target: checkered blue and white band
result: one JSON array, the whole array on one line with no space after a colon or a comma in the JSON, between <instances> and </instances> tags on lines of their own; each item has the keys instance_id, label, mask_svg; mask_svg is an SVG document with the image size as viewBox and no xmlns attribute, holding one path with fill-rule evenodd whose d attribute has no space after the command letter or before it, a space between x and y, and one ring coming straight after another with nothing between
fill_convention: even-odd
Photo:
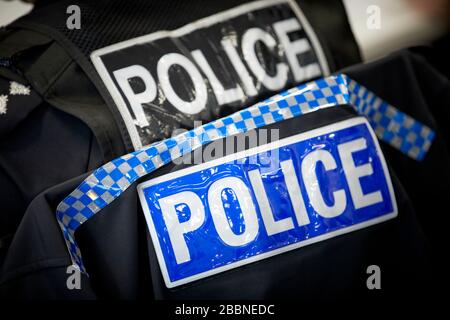
<instances>
[{"instance_id":1,"label":"checkered blue and white band","mask_svg":"<svg viewBox=\"0 0 450 320\"><path fill-rule=\"evenodd\" d=\"M96 170L90 175L69 195L58 205L56 215L74 265L80 268L81 272L86 272L80 250L74 238L74 232L85 222L117 198L133 183L142 177L209 142L295 117L324 108L348 104L353 106L358 113L366 117L379 138L415 160L421 161L427 153L434 137L433 130L390 105L370 91L345 75L341 74L324 78L295 87L248 108L178 135L150 145L144 148L111 161Z\"/></svg>"}]
</instances>

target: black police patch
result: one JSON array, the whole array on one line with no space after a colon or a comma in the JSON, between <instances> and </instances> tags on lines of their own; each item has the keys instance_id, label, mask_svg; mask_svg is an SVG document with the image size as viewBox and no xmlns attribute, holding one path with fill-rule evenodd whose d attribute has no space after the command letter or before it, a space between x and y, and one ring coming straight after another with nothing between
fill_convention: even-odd
<instances>
[{"instance_id":1,"label":"black police patch","mask_svg":"<svg viewBox=\"0 0 450 320\"><path fill-rule=\"evenodd\" d=\"M328 67L322 50L313 31L296 3L290 0L264 0L245 4L196 21L172 31L160 31L100 49L92 53L91 59L114 100L126 125L136 150L169 135L177 128L195 126L194 120L209 121L250 105L274 93L293 85L328 73Z\"/></svg>"}]
</instances>

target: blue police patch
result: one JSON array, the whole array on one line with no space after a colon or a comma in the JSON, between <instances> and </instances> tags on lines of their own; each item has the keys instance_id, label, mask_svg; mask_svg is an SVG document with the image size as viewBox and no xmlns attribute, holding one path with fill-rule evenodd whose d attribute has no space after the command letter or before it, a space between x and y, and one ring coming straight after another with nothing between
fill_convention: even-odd
<instances>
[{"instance_id":1,"label":"blue police patch","mask_svg":"<svg viewBox=\"0 0 450 320\"><path fill-rule=\"evenodd\" d=\"M366 119L355 118L297 135L159 177L138 185L139 194L166 286L170 288L247 264L393 218L397 215L396 201L386 164L375 136Z\"/></svg>"}]
</instances>

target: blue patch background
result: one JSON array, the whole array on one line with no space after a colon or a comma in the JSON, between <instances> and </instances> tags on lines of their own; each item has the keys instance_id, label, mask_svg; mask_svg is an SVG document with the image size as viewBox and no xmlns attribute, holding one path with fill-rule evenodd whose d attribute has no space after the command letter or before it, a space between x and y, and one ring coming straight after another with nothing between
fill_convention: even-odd
<instances>
[{"instance_id":1,"label":"blue patch background","mask_svg":"<svg viewBox=\"0 0 450 320\"><path fill-rule=\"evenodd\" d=\"M277 161L267 165L267 160L248 163L248 156L244 162L236 160L212 167L151 186L145 187L143 190L157 234L171 282L179 280L263 253L350 226L391 213L393 209L393 205L384 171L373 140L366 124L359 124L354 126L291 144L278 149L280 161L292 159L300 182L300 186L311 223L303 227L298 226L281 169ZM249 186L259 221L259 232L254 241L243 247L232 247L225 244L220 238L217 233L207 205L207 193L211 184L221 178L231 176L239 177ZM191 260L178 266L157 199L184 191L194 191L201 199L205 208L205 222L200 228L184 236L190 253ZM324 168L319 164L317 168L317 174L325 202L329 205L333 204L332 192L339 189L345 189L347 201L347 207L341 215L332 219L323 218L315 212L311 206L302 180L300 167L302 159L314 149L324 149L332 154L337 164L337 169L325 173ZM374 173L370 176L361 178L360 181L365 194L380 190L384 201L358 210L354 208L337 149L337 145L363 137L367 140L367 149L352 154L356 166L371 162ZM248 171L259 168L275 220L291 217L295 228L279 234L268 236L248 177ZM222 194L222 201L229 204L230 208L226 210L232 229L235 233L242 233L244 229L240 208L233 191L226 189ZM176 207L181 221L189 220L190 212L186 205L181 204ZM270 151L261 153L259 157L270 157Z\"/></svg>"}]
</instances>

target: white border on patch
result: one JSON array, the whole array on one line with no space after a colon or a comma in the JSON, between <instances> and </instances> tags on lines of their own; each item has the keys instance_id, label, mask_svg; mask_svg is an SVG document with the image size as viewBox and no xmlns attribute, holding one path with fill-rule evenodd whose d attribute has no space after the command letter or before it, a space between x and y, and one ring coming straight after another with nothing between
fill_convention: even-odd
<instances>
[{"instance_id":1,"label":"white border on patch","mask_svg":"<svg viewBox=\"0 0 450 320\"><path fill-rule=\"evenodd\" d=\"M322 76L329 76L329 67L323 50L314 31L300 8L294 0L261 0L247 3L219 13L209 16L188 24L178 29L171 31L164 30L131 39L118 43L93 51L90 56L92 62L114 101L124 121L133 144L135 150L141 149L143 146L136 128L125 101L115 85L100 56L135 45L151 42L161 38L170 37L179 37L201 28L204 28L212 25L238 16L242 14L279 4L286 3L290 5L294 13L297 17L310 40L315 53L317 57L323 73Z\"/></svg>"},{"instance_id":2,"label":"white border on patch","mask_svg":"<svg viewBox=\"0 0 450 320\"><path fill-rule=\"evenodd\" d=\"M232 269L274 256L283 253L318 242L383 222L395 218L398 213L396 200L391 180L384 156L381 150L376 136L366 118L362 117L357 117L339 122L303 133L292 136L261 146L239 152L225 157L177 171L158 177L142 183L137 186L138 193L162 273L167 288L172 288ZM379 217L331 232L286 246L223 266L175 281L171 281L168 272L162 252L156 229L144 193L144 189L148 187L202 170L245 157L275 149L322 135L355 126L360 124L365 124L374 142L383 170L391 199L393 210L392 212Z\"/></svg>"}]
</instances>

